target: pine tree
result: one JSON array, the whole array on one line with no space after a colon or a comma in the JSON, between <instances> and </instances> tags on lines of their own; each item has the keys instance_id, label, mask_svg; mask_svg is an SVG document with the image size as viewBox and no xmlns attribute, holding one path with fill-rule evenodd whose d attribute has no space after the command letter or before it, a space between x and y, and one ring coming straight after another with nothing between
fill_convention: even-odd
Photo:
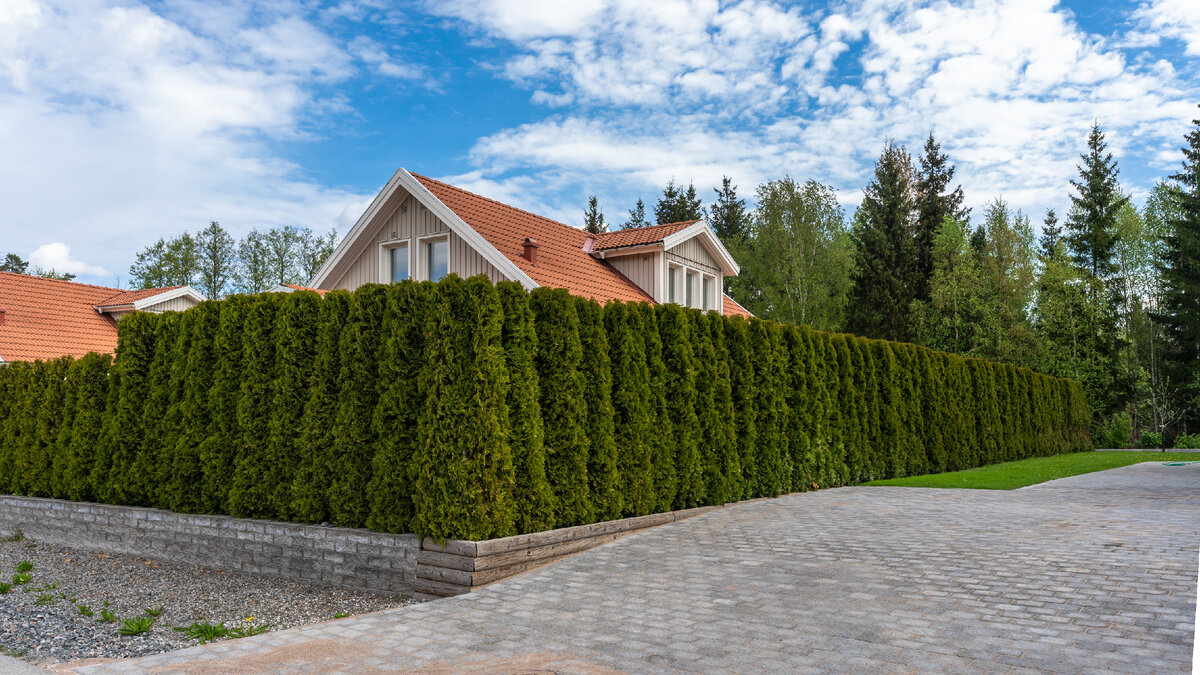
<instances>
[{"instance_id":1,"label":"pine tree","mask_svg":"<svg viewBox=\"0 0 1200 675\"><path fill-rule=\"evenodd\" d=\"M228 496L228 511L232 516L262 518L276 516L270 511L272 495L278 491L278 483L268 473L283 473L286 468L275 465L281 458L270 455L270 420L273 410L273 392L278 374L276 357L277 327L281 311L281 303L290 300L290 294L263 293L254 298L249 308L244 331L241 389L237 408L238 424L242 434L234 440L233 477Z\"/></svg>"},{"instance_id":2,"label":"pine tree","mask_svg":"<svg viewBox=\"0 0 1200 675\"><path fill-rule=\"evenodd\" d=\"M916 296L919 278L916 266L917 255L914 232L914 183L912 162L906 150L889 142L875 166L874 179L866 189L864 200L856 217L852 235L855 245L855 262L847 319L850 332L869 337L903 341L908 338L910 304Z\"/></svg>"},{"instance_id":3,"label":"pine tree","mask_svg":"<svg viewBox=\"0 0 1200 675\"><path fill-rule=\"evenodd\" d=\"M586 408L585 437L589 443L587 470L591 500L598 520L611 520L620 518L623 507L620 478L617 468L617 451L614 434L612 394L613 380L607 334L604 327L603 309L596 301L572 295L580 327L579 334L583 358L579 369L583 377Z\"/></svg>"},{"instance_id":4,"label":"pine tree","mask_svg":"<svg viewBox=\"0 0 1200 675\"><path fill-rule=\"evenodd\" d=\"M661 427L673 440L673 462L677 488L672 508L679 509L699 506L704 498L704 469L700 454L700 424L697 414L697 363L693 348L697 341L693 335L688 313L695 313L672 303L656 306L656 317L662 342L662 359L664 368L665 424Z\"/></svg>"},{"instance_id":5,"label":"pine tree","mask_svg":"<svg viewBox=\"0 0 1200 675\"><path fill-rule=\"evenodd\" d=\"M690 183L686 189L676 185L673 179L667 184L657 202L654 209L657 224L675 223L702 219L704 215L701 201L697 194L694 184Z\"/></svg>"},{"instance_id":6,"label":"pine tree","mask_svg":"<svg viewBox=\"0 0 1200 675\"><path fill-rule=\"evenodd\" d=\"M418 427L419 440L415 457L414 530L421 535L435 538L482 539L509 536L515 532L514 471L508 439L507 382L502 336L503 312L494 286L481 276L465 281L452 274L437 284L431 325L421 375L428 388Z\"/></svg>"},{"instance_id":7,"label":"pine tree","mask_svg":"<svg viewBox=\"0 0 1200 675\"><path fill-rule=\"evenodd\" d=\"M1164 359L1167 380L1176 403L1183 412L1179 427L1179 433L1195 433L1200 430L1200 120L1193 120L1193 127L1185 137L1187 144L1182 150L1184 154L1183 169L1171 177L1180 187L1178 215L1170 220L1165 254L1160 269L1163 286L1160 311L1156 318L1163 328L1166 345Z\"/></svg>"},{"instance_id":8,"label":"pine tree","mask_svg":"<svg viewBox=\"0 0 1200 675\"><path fill-rule=\"evenodd\" d=\"M629 218L622 225L622 229L633 229L643 227L650 225L645 216L645 208L643 200L639 198L636 203L635 208L629 211Z\"/></svg>"},{"instance_id":9,"label":"pine tree","mask_svg":"<svg viewBox=\"0 0 1200 675\"><path fill-rule=\"evenodd\" d=\"M591 234L599 234L607 230L604 214L600 209L598 205L598 198L594 195L589 195L587 208L584 214L584 225L583 230Z\"/></svg>"},{"instance_id":10,"label":"pine tree","mask_svg":"<svg viewBox=\"0 0 1200 675\"><path fill-rule=\"evenodd\" d=\"M646 359L645 346L640 334L641 322L636 312L636 305L613 301L604 306L604 320L609 344L612 380L612 403L614 411L614 435L617 452L617 464L623 498L624 516L640 516L653 512L656 504L651 437L657 432L652 423L652 411L650 401L651 378Z\"/></svg>"},{"instance_id":11,"label":"pine tree","mask_svg":"<svg viewBox=\"0 0 1200 675\"><path fill-rule=\"evenodd\" d=\"M507 399L511 432L510 442L515 472L514 499L516 506L518 532L534 532L552 528L558 522L577 524L592 521L587 474L587 444L583 433L584 415L581 408L568 424L578 430L575 468L579 472L566 477L562 494L576 511L568 515L561 507L556 513L556 494L547 478L553 467L547 458L553 441L559 449L565 439L557 433L564 430L568 436L576 436L571 430L548 429L543 420L549 421L554 415L543 404L570 404L566 401L573 393L582 407L582 382L546 383L541 367L548 366L552 372L556 367L542 360L545 355L552 363L567 350L557 351L561 345L542 344L543 326L539 318L535 326L535 317L538 313L537 301L517 282L501 282L496 285L504 315L502 336L510 382ZM566 391L579 384L577 390L550 397L547 392L560 384ZM578 379L578 360L568 374ZM578 326L568 335L578 341ZM571 319L564 314L549 321ZM574 310L568 297L566 304L573 316ZM554 459L563 460L568 453L563 453ZM559 522L555 516L568 516ZM564 324L560 321L556 327L561 330Z\"/></svg>"},{"instance_id":12,"label":"pine tree","mask_svg":"<svg viewBox=\"0 0 1200 675\"><path fill-rule=\"evenodd\" d=\"M318 523L329 520L329 494L334 472L338 470L334 458L334 436L340 401L339 375L343 366L339 347L341 336L347 329L354 300L349 292L335 289L323 297L318 314L318 331L308 399L305 405L300 440L302 455L292 485L290 511L299 522ZM411 370L404 373L411 386L405 393L411 392L419 386L420 378L412 376L415 371ZM398 434L413 434L415 447L415 426L396 429ZM394 394L385 390L381 395L381 403L392 401ZM417 328L423 334L425 325ZM423 354L416 358L422 364ZM410 405L421 405L419 399ZM387 532L391 528L380 527Z\"/></svg>"},{"instance_id":13,"label":"pine tree","mask_svg":"<svg viewBox=\"0 0 1200 675\"><path fill-rule=\"evenodd\" d=\"M950 218L962 222L968 222L970 210L962 206L964 197L961 185L949 190L955 170L930 132L924 146L915 188L916 198L916 245L918 276L916 298L923 300L928 297L928 284L933 271L933 252L934 240L944 220Z\"/></svg>"}]
</instances>

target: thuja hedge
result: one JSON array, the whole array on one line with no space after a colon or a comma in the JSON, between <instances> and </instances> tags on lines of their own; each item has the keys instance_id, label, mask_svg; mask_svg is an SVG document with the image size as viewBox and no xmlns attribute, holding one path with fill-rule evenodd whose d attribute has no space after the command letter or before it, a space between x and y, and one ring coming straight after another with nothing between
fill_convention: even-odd
<instances>
[{"instance_id":1,"label":"thuja hedge","mask_svg":"<svg viewBox=\"0 0 1200 675\"><path fill-rule=\"evenodd\" d=\"M603 305L548 288L527 293L517 284L451 277L438 284L409 282L344 291L236 296L179 313L129 315L121 321L116 355L12 364L0 370L0 491L18 494L418 533L438 537L480 539L905 475L952 470L1090 448L1088 408L1079 384L1022 369L899 344L666 306L613 302Z\"/></svg>"}]
</instances>

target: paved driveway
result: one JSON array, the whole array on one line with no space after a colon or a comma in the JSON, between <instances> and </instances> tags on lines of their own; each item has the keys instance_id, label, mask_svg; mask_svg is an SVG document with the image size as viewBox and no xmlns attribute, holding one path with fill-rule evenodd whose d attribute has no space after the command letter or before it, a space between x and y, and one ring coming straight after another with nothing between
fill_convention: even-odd
<instances>
[{"instance_id":1,"label":"paved driveway","mask_svg":"<svg viewBox=\"0 0 1200 675\"><path fill-rule=\"evenodd\" d=\"M843 488L750 503L633 536L466 596L90 669L84 671L285 672L637 672L1020 671L1026 669L1062 671L1177 672L1190 668L1200 537L1200 464L1183 467L1143 464L1007 492L867 487Z\"/></svg>"}]
</instances>

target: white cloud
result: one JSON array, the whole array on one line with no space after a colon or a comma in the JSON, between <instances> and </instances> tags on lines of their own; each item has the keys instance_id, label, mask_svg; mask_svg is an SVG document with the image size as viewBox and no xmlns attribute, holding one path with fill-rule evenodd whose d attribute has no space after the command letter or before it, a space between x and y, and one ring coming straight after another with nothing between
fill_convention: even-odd
<instances>
[{"instance_id":1,"label":"white cloud","mask_svg":"<svg viewBox=\"0 0 1200 675\"><path fill-rule=\"evenodd\" d=\"M1142 4L1134 15L1148 30L1160 35L1181 40L1185 43L1187 55L1200 56L1200 4L1194 0L1152 0Z\"/></svg>"},{"instance_id":2,"label":"white cloud","mask_svg":"<svg viewBox=\"0 0 1200 675\"><path fill-rule=\"evenodd\" d=\"M32 269L91 276L103 276L109 274L108 270L101 266L89 264L72 258L69 246L61 242L54 242L40 246L31 252L28 259Z\"/></svg>"}]
</instances>

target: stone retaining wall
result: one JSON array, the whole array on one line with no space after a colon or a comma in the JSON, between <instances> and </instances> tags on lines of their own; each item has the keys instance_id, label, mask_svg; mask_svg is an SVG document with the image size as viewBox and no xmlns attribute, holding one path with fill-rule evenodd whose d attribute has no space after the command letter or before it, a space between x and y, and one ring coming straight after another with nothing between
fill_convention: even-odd
<instances>
[{"instance_id":1,"label":"stone retaining wall","mask_svg":"<svg viewBox=\"0 0 1200 675\"><path fill-rule=\"evenodd\" d=\"M410 595L414 592L419 541L414 534L399 535L371 532L366 530L316 526L221 516L180 514L163 510L72 502L52 499L0 496L0 533L10 534L18 528L33 539L84 549L141 556L178 563L327 584L377 592Z\"/></svg>"}]
</instances>

